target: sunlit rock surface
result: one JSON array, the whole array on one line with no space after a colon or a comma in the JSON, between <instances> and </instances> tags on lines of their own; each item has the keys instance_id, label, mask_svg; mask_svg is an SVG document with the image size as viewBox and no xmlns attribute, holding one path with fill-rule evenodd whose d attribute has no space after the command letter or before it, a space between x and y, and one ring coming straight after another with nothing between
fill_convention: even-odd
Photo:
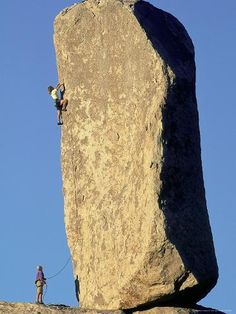
<instances>
[{"instance_id":1,"label":"sunlit rock surface","mask_svg":"<svg viewBox=\"0 0 236 314\"><path fill-rule=\"evenodd\" d=\"M89 310L77 308L72 308L64 306L58 305L37 305L29 303L12 303L0 302L0 314L128 314L128 313L121 311L101 311ZM215 310L203 308L200 310L178 308L168 307L162 308L154 308L154 309L142 312L129 312L129 314L160 314L210 314L213 312L216 314L224 314L223 312L219 312Z\"/></svg>"},{"instance_id":2,"label":"sunlit rock surface","mask_svg":"<svg viewBox=\"0 0 236 314\"><path fill-rule=\"evenodd\" d=\"M64 113L64 124L62 128L62 168L65 206L65 221L68 241L73 259L74 274L79 276L81 293L80 298L82 307L100 309L125 309L150 304L154 305L173 302L179 304L193 304L207 294L217 281L218 272L206 205L202 171L198 115L195 93L195 75L194 48L186 31L177 19L145 2L110 0L88 0L64 10L55 20L55 42L57 62L60 81L64 81L69 102L68 111Z\"/></svg>"}]
</instances>

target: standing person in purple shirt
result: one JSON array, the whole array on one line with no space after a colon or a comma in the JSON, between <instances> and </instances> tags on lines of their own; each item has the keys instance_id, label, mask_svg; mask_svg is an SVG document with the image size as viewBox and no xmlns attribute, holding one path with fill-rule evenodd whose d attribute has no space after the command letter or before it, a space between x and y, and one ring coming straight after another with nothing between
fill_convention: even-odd
<instances>
[{"instance_id":1,"label":"standing person in purple shirt","mask_svg":"<svg viewBox=\"0 0 236 314\"><path fill-rule=\"evenodd\" d=\"M45 283L46 285L46 278L44 277L43 268L42 266L37 266L37 271L35 283L37 288L36 303L37 304L44 304L43 301L43 287Z\"/></svg>"}]
</instances>

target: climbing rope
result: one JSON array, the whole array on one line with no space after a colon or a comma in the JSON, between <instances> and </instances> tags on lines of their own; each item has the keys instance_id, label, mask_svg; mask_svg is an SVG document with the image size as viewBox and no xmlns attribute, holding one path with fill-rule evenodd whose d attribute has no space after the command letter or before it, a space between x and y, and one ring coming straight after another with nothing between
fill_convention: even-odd
<instances>
[{"instance_id":1,"label":"climbing rope","mask_svg":"<svg viewBox=\"0 0 236 314\"><path fill-rule=\"evenodd\" d=\"M46 278L48 279L45 280L49 280L59 275L66 267L69 263L71 259L71 257L70 255L63 267L56 273L52 276ZM48 286L46 281L45 284L46 288L45 286L44 298L45 297L48 291Z\"/></svg>"},{"instance_id":2,"label":"climbing rope","mask_svg":"<svg viewBox=\"0 0 236 314\"><path fill-rule=\"evenodd\" d=\"M71 259L71 257L70 255L63 267L56 273L52 276L48 277L47 276L47 280L49 280L59 275L66 267L69 263Z\"/></svg>"}]
</instances>

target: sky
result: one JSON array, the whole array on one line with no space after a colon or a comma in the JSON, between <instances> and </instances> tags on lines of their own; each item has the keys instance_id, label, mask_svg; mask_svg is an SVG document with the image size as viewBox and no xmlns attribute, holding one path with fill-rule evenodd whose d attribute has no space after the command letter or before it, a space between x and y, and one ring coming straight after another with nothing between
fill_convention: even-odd
<instances>
[{"instance_id":1,"label":"sky","mask_svg":"<svg viewBox=\"0 0 236 314\"><path fill-rule=\"evenodd\" d=\"M0 300L11 302L35 302L35 290L34 283L36 265L44 265L46 277L51 277L61 270L70 256L65 235L60 158L60 129L56 123L56 113L47 91L47 86L57 84L57 73L53 37L53 22L56 15L64 8L73 4L76 0L1 0L0 21L0 85L1 89L0 160L0 250L1 254L0 263L1 274L0 285ZM195 47L197 72L197 95L200 120L202 159L207 202L220 275L217 285L199 304L227 312L236 313L235 289L236 269L235 264L236 254L235 250L236 238L235 234L236 224L236 202L235 198L236 158L235 138L236 132L235 85L236 53L236 0L158 0L152 0L152 4L176 16L184 25L192 39ZM70 262L59 275L49 280L45 300L48 304L64 304L77 306L74 290L74 280Z\"/></svg>"}]
</instances>

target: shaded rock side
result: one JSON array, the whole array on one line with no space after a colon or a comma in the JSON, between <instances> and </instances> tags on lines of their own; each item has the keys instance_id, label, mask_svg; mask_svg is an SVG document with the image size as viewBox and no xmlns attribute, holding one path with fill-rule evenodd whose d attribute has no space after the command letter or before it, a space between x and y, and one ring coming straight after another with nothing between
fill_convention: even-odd
<instances>
[{"instance_id":1,"label":"shaded rock side","mask_svg":"<svg viewBox=\"0 0 236 314\"><path fill-rule=\"evenodd\" d=\"M143 1L135 2L114 0L106 1L87 0L64 10L55 20L55 43L58 69L60 81L64 80L66 87L66 96L69 100L68 110L64 115L61 145L62 167L65 209L65 222L68 241L73 259L74 274L79 276L81 292L80 297L82 307L101 309L122 309L133 308L147 304L193 304L207 294L217 281L218 272L206 205L201 162L198 115L195 93L195 69L193 45L184 27L171 15Z\"/></svg>"},{"instance_id":2,"label":"shaded rock side","mask_svg":"<svg viewBox=\"0 0 236 314\"><path fill-rule=\"evenodd\" d=\"M210 308L208 308L200 306L196 306L195 308L190 308L170 307L158 307L150 309L151 310L139 311L133 312L133 314L213 314L211 313L218 314L224 314L226 313Z\"/></svg>"},{"instance_id":3,"label":"shaded rock side","mask_svg":"<svg viewBox=\"0 0 236 314\"><path fill-rule=\"evenodd\" d=\"M114 311L101 311L89 310L78 308L72 308L64 306L56 305L45 306L43 305L37 305L29 303L14 303L0 302L0 314L132 314L132 312ZM212 314L213 312L216 314L223 314L225 313L214 310L205 308L201 310L182 308L165 307L161 308L154 308L154 309L142 312L133 312L135 314L194 314Z\"/></svg>"}]
</instances>

